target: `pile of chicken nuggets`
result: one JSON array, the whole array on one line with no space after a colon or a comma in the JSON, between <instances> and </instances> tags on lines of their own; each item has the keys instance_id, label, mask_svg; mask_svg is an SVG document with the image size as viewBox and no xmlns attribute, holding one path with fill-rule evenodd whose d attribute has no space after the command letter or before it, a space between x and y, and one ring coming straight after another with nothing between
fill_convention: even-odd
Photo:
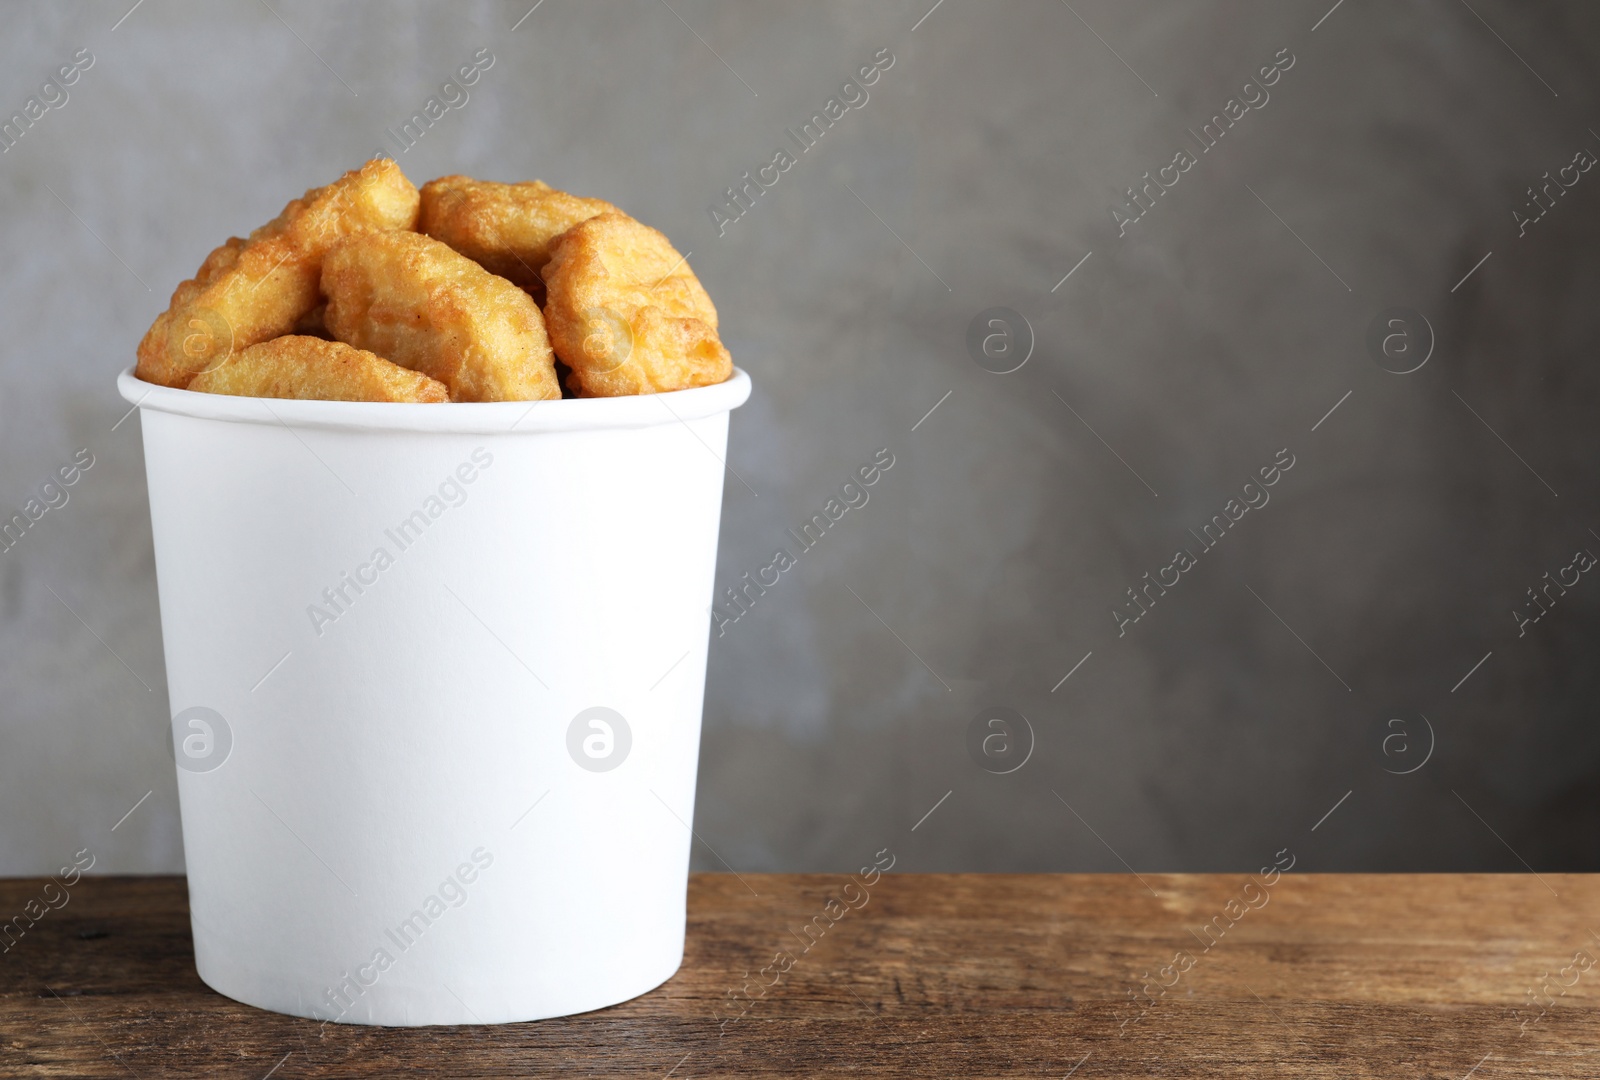
<instances>
[{"instance_id":1,"label":"pile of chicken nuggets","mask_svg":"<svg viewBox=\"0 0 1600 1080\"><path fill-rule=\"evenodd\" d=\"M232 238L208 256L194 278L181 283L138 347L137 377L162 386L237 396L412 403L521 401L648 394L720 383L732 375L732 359L718 337L716 308L685 260L664 236L602 200L570 195L537 181L509 184L446 175L417 189L391 159L377 158L323 188L312 189L247 239Z\"/></svg>"}]
</instances>

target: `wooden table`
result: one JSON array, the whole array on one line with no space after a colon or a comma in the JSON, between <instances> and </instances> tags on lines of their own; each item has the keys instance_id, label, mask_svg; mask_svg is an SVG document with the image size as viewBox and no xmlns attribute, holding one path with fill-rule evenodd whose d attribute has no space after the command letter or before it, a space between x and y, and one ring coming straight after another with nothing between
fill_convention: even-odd
<instances>
[{"instance_id":1,"label":"wooden table","mask_svg":"<svg viewBox=\"0 0 1600 1080\"><path fill-rule=\"evenodd\" d=\"M1600 1077L1600 877L1579 875L1286 875L1269 885L1247 875L886 875L863 896L841 875L695 875L690 888L687 959L675 979L637 1000L584 1016L499 1027L392 1029L330 1025L257 1011L209 991L194 973L182 878L87 878L0 958L0 1076L301 1077L574 1075L664 1077L748 1076L1167 1077ZM0 912L14 913L41 891L42 881L0 881ZM827 927L828 898L862 904ZM808 950L793 931L810 922L826 930ZM787 972L769 965L785 951Z\"/></svg>"}]
</instances>

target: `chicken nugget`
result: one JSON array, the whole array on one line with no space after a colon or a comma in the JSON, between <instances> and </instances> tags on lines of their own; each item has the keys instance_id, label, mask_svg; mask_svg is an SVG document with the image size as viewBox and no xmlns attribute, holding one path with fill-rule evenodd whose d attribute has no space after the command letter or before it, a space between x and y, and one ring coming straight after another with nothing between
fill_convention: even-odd
<instances>
[{"instance_id":1,"label":"chicken nugget","mask_svg":"<svg viewBox=\"0 0 1600 1080\"><path fill-rule=\"evenodd\" d=\"M556 239L544 275L548 291L545 313L556 355L573 370L568 380L581 397L634 395L675 390L720 383L732 375L732 359L718 337L716 308L688 265L663 234L616 210L579 223Z\"/></svg>"},{"instance_id":2,"label":"chicken nugget","mask_svg":"<svg viewBox=\"0 0 1600 1080\"><path fill-rule=\"evenodd\" d=\"M380 232L351 237L335 245L323 262L322 289L329 299L324 322L335 339L373 352L445 383L454 402L558 399L561 395L543 317L527 293L437 240L412 232Z\"/></svg>"},{"instance_id":3,"label":"chicken nugget","mask_svg":"<svg viewBox=\"0 0 1600 1080\"><path fill-rule=\"evenodd\" d=\"M318 290L323 255L332 244L347 235L381 229L409 229L415 226L421 196L392 160L376 158L326 187L312 189L288 204L278 218L253 232L248 240L233 237L210 254L195 277L178 285L168 310L158 317L139 345L136 375L146 381L184 389L195 375L225 361L233 352L291 332L322 301Z\"/></svg>"},{"instance_id":4,"label":"chicken nugget","mask_svg":"<svg viewBox=\"0 0 1600 1080\"><path fill-rule=\"evenodd\" d=\"M419 229L529 292L542 307L545 299L545 284L539 272L550 258L550 242L575 224L616 208L603 200L574 196L537 181L510 184L475 180L467 176L453 175L432 180L422 187Z\"/></svg>"},{"instance_id":5,"label":"chicken nugget","mask_svg":"<svg viewBox=\"0 0 1600 1080\"><path fill-rule=\"evenodd\" d=\"M195 376L188 385L190 391L250 397L382 402L441 403L449 401L447 389L442 383L348 344L292 334L254 345L234 353L221 363Z\"/></svg>"},{"instance_id":6,"label":"chicken nugget","mask_svg":"<svg viewBox=\"0 0 1600 1080\"><path fill-rule=\"evenodd\" d=\"M331 336L326 329L325 320L326 303L324 300L300 319L292 330L292 334L321 338L325 340L331 340Z\"/></svg>"}]
</instances>

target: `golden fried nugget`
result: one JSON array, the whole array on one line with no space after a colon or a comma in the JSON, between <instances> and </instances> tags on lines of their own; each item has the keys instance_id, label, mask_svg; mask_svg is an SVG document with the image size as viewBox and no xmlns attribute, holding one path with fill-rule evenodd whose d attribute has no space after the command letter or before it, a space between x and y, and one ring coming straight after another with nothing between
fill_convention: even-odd
<instances>
[{"instance_id":1,"label":"golden fried nugget","mask_svg":"<svg viewBox=\"0 0 1600 1080\"><path fill-rule=\"evenodd\" d=\"M447 388L440 382L348 344L292 334L254 345L235 353L220 364L195 376L187 386L190 391L250 397L383 402L441 403L449 401Z\"/></svg>"},{"instance_id":2,"label":"golden fried nugget","mask_svg":"<svg viewBox=\"0 0 1600 1080\"><path fill-rule=\"evenodd\" d=\"M509 184L475 180L465 176L455 175L437 178L422 187L419 229L529 292L542 307L546 288L540 272L549 259L551 242L564 231L587 219L616 208L603 200L574 196L537 181Z\"/></svg>"},{"instance_id":3,"label":"golden fried nugget","mask_svg":"<svg viewBox=\"0 0 1600 1080\"><path fill-rule=\"evenodd\" d=\"M557 399L561 396L543 317L527 293L440 242L417 233L395 231L353 236L332 247L323 265L322 289L329 299L324 323L336 339L373 352L447 384L453 402Z\"/></svg>"},{"instance_id":4,"label":"golden fried nugget","mask_svg":"<svg viewBox=\"0 0 1600 1080\"><path fill-rule=\"evenodd\" d=\"M298 320L291 333L297 335L317 337L326 340L331 340L331 336L327 331L325 323L326 301L318 305Z\"/></svg>"},{"instance_id":5,"label":"golden fried nugget","mask_svg":"<svg viewBox=\"0 0 1600 1080\"><path fill-rule=\"evenodd\" d=\"M584 221L557 238L544 273L548 291L545 313L551 339L558 357L573 369L568 381L581 397L618 396L677 390L722 382L732 374L732 360L717 334L717 315L713 304L693 272L664 235L615 210Z\"/></svg>"},{"instance_id":6,"label":"golden fried nugget","mask_svg":"<svg viewBox=\"0 0 1600 1080\"><path fill-rule=\"evenodd\" d=\"M178 285L168 310L158 317L139 345L136 375L146 381L183 389L196 374L223 362L234 352L288 333L320 303L319 282L323 255L332 244L348 235L379 229L413 229L421 196L392 160L376 159L325 187L309 190L302 198L291 201L277 219L254 231L248 240L233 237L210 254L195 277Z\"/></svg>"}]
</instances>

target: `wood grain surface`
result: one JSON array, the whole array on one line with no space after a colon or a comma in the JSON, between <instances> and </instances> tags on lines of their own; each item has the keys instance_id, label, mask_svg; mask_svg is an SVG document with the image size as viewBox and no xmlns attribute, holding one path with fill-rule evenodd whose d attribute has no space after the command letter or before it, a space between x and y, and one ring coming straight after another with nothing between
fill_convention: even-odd
<instances>
[{"instance_id":1,"label":"wood grain surface","mask_svg":"<svg viewBox=\"0 0 1600 1080\"><path fill-rule=\"evenodd\" d=\"M206 988L195 975L182 878L84 878L0 958L0 1077L88 1077L533 1076L745 1077L794 1076L1451 1078L1600 1077L1600 877L1587 875L1288 875L1265 888L1251 875L886 875L862 896L843 875L695 875L690 886L687 954L681 972L658 990L619 1006L575 1017L496 1027L390 1029L320 1024L242 1006ZM8 918L40 893L43 881L0 881L0 910ZM815 919L842 898L857 904L832 923Z\"/></svg>"}]
</instances>

